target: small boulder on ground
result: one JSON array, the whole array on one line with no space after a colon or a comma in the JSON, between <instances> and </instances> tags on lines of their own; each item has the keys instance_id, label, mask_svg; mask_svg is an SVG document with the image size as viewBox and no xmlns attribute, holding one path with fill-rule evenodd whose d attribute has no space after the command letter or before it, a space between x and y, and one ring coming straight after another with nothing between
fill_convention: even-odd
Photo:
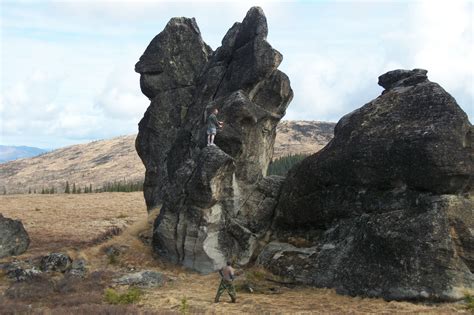
<instances>
[{"instance_id":1,"label":"small boulder on ground","mask_svg":"<svg viewBox=\"0 0 474 315\"><path fill-rule=\"evenodd\" d=\"M78 277L80 277L84 278L87 272L87 270L86 261L83 259L77 259L72 262L71 267L67 272L67 274Z\"/></svg>"},{"instance_id":2,"label":"small boulder on ground","mask_svg":"<svg viewBox=\"0 0 474 315\"><path fill-rule=\"evenodd\" d=\"M50 253L49 255L43 256L40 262L40 269L43 271L55 271L64 272L71 268L72 260L67 254L59 253Z\"/></svg>"},{"instance_id":3,"label":"small boulder on ground","mask_svg":"<svg viewBox=\"0 0 474 315\"><path fill-rule=\"evenodd\" d=\"M1 265L0 269L4 270L7 277L18 282L30 280L42 274L40 270L29 261L16 261L15 261Z\"/></svg>"},{"instance_id":4,"label":"small boulder on ground","mask_svg":"<svg viewBox=\"0 0 474 315\"><path fill-rule=\"evenodd\" d=\"M143 287L157 287L162 286L166 279L166 278L163 274L158 272L145 270L146 271L142 271L130 274L127 274L115 280L116 284L129 285L133 285Z\"/></svg>"},{"instance_id":5,"label":"small boulder on ground","mask_svg":"<svg viewBox=\"0 0 474 315\"><path fill-rule=\"evenodd\" d=\"M0 258L19 255L25 252L29 246L30 240L28 235L21 221L6 218L0 213Z\"/></svg>"}]
</instances>

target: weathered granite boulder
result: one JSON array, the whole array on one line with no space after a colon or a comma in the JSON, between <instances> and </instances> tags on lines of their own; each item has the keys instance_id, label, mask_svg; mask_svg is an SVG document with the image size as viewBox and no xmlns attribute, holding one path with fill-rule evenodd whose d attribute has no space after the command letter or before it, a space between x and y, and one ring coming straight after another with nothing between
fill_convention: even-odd
<instances>
[{"instance_id":1,"label":"weathered granite boulder","mask_svg":"<svg viewBox=\"0 0 474 315\"><path fill-rule=\"evenodd\" d=\"M259 262L274 272L312 285L336 288L343 293L398 299L452 300L462 298L465 290L472 290L474 285L474 208L473 189L474 167L473 127L452 96L437 84L429 81L425 69L391 71L379 77L379 84L386 88L381 96L342 118L336 126L334 139L322 150L306 159L290 172L283 185L275 217L274 228L276 235L298 234L304 237L311 234L312 251L268 245L260 255Z\"/></svg>"},{"instance_id":2,"label":"weathered granite boulder","mask_svg":"<svg viewBox=\"0 0 474 315\"><path fill-rule=\"evenodd\" d=\"M14 261L0 265L0 269L4 271L7 277L18 282L23 281L28 281L33 279L41 275L43 273L30 261L22 261L14 260Z\"/></svg>"},{"instance_id":3,"label":"weathered granite boulder","mask_svg":"<svg viewBox=\"0 0 474 315\"><path fill-rule=\"evenodd\" d=\"M136 148L146 168L144 193L148 209L162 207L154 227L153 243L155 250L172 261L203 272L209 272L221 267L227 259L234 259L243 264L250 260L259 241L269 229L282 179L274 177L264 178L272 155L277 125L293 96L288 77L277 69L283 57L266 42L267 30L266 19L261 8L255 7L250 9L242 23L235 23L222 40L222 46L213 52L203 41L194 19L173 18L161 33L154 38L137 64L135 70L141 74L141 86L143 93L151 99L151 103L139 125ZM206 147L206 119L212 107L220 109L219 119L224 121L225 125L216 138L217 147Z\"/></svg>"},{"instance_id":4,"label":"weathered granite boulder","mask_svg":"<svg viewBox=\"0 0 474 315\"><path fill-rule=\"evenodd\" d=\"M62 253L50 253L42 257L39 266L41 271L45 272L50 271L54 271L65 272L71 268L73 262L69 255Z\"/></svg>"},{"instance_id":5,"label":"weathered granite boulder","mask_svg":"<svg viewBox=\"0 0 474 315\"><path fill-rule=\"evenodd\" d=\"M0 213L0 258L19 255L25 252L29 246L30 240L28 235L21 221L6 218Z\"/></svg>"}]
</instances>

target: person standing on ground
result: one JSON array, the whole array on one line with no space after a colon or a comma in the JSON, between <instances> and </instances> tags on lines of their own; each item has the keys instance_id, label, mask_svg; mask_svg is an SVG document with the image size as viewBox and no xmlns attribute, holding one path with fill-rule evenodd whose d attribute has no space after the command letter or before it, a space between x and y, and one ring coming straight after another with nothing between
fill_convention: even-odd
<instances>
[{"instance_id":1,"label":"person standing on ground","mask_svg":"<svg viewBox=\"0 0 474 315\"><path fill-rule=\"evenodd\" d=\"M228 293L231 298L232 303L236 303L236 295L235 288L233 284L234 276L234 270L231 265L231 261L228 261L225 267L221 268L219 271L219 273L221 277L221 281L219 286L217 292L215 299L215 303L219 303L219 299L223 292L227 290Z\"/></svg>"},{"instance_id":2,"label":"person standing on ground","mask_svg":"<svg viewBox=\"0 0 474 315\"><path fill-rule=\"evenodd\" d=\"M207 119L207 146L215 146L214 141L217 132L217 128L223 126L223 122L218 120L217 118L218 110L217 108L214 108L211 113Z\"/></svg>"}]
</instances>

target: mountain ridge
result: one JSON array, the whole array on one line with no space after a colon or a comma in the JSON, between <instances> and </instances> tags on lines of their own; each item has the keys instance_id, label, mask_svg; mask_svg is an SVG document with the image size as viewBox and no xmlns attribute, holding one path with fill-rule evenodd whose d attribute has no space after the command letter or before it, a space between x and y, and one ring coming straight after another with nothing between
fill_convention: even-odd
<instances>
[{"instance_id":1,"label":"mountain ridge","mask_svg":"<svg viewBox=\"0 0 474 315\"><path fill-rule=\"evenodd\" d=\"M48 150L40 148L28 146L16 146L0 145L0 163L3 163L19 159L32 157L48 152Z\"/></svg>"},{"instance_id":2,"label":"mountain ridge","mask_svg":"<svg viewBox=\"0 0 474 315\"><path fill-rule=\"evenodd\" d=\"M56 149L38 156L11 161L0 164L0 190L9 193L26 193L30 191L39 193L44 188L54 187L58 192L63 192L67 180L72 186L73 182L79 187L92 185L93 189L101 187L106 183L117 181L127 181L134 182L143 180L145 169L135 150L135 143L136 133L107 139L97 140L87 143L72 145ZM292 154L311 154L323 148L332 137L335 123L317 121L287 120L281 122L278 126L273 159Z\"/></svg>"}]
</instances>

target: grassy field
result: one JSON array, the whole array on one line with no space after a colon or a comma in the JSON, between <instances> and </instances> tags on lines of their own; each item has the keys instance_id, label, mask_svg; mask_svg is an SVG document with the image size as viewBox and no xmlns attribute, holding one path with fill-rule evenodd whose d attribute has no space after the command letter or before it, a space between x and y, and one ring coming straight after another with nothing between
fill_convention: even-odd
<instances>
[{"instance_id":1,"label":"grassy field","mask_svg":"<svg viewBox=\"0 0 474 315\"><path fill-rule=\"evenodd\" d=\"M14 195L0 196L0 213L7 217L21 219L30 235L31 245L28 251L16 259L25 259L35 257L53 251L67 252L73 259L84 258L87 262L90 276L83 280L68 280L60 276L35 283L14 283L0 275L0 314L16 313L50 314L99 313L120 314L165 313L173 314L194 313L217 314L382 314L439 314L468 313L462 304L445 304L431 305L402 302L389 302L379 299L355 298L336 294L333 290L302 287L290 287L264 280L267 276L264 271L256 269L243 270L240 279L251 279L262 282L257 284L265 289L260 293L238 293L238 304L228 303L228 296L223 296L221 303L215 305L213 301L219 278L217 274L203 275L166 263L153 255L149 246L139 239L149 237L154 214L148 217L141 192L131 193L112 193L69 195ZM121 292L128 288L112 284L111 279L127 272L146 269L163 272L170 280L162 288L144 289L140 300L134 305L109 305L104 299L104 290L110 286ZM113 261L105 253L104 249L112 245L122 245L123 253ZM0 262L15 259L11 257ZM4 294L8 289L10 294Z\"/></svg>"}]
</instances>

